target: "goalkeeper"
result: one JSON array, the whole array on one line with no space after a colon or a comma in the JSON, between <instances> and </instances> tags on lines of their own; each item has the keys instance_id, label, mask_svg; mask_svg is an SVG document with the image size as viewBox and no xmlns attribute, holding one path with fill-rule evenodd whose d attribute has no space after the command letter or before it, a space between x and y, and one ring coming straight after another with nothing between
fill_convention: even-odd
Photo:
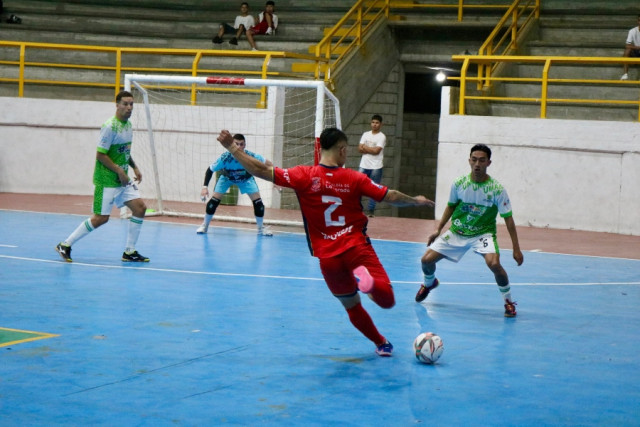
<instances>
[{"instance_id":1,"label":"goalkeeper","mask_svg":"<svg viewBox=\"0 0 640 427\"><path fill-rule=\"evenodd\" d=\"M197 234L207 234L208 227L223 196L227 191L231 185L237 185L242 194L247 194L252 201L257 227L258 234L265 236L273 236L270 227L263 225L265 208L261 198L257 184L253 176L246 171L243 167L229 152L226 152L208 167L205 173L204 184L201 190L201 198L204 202L209 196L209 184L212 177L215 172L219 172L219 177L216 182L213 193L206 205L206 210L204 221L197 229ZM235 134L232 141L237 145L239 150L243 151L250 156L257 159L268 166L273 166L271 162L260 155L247 150L245 138L242 134Z\"/></svg>"}]
</instances>

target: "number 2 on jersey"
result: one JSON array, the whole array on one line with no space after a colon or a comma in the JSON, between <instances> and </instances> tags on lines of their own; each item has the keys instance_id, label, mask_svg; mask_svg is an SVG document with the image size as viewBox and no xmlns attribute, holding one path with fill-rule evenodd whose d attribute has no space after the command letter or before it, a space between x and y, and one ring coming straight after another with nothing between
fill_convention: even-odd
<instances>
[{"instance_id":1,"label":"number 2 on jersey","mask_svg":"<svg viewBox=\"0 0 640 427\"><path fill-rule=\"evenodd\" d=\"M324 213L325 221L326 226L345 226L345 216L338 216L336 221L331 218L332 213L342 204L341 198L332 196L322 195L322 202L330 205L325 209Z\"/></svg>"}]
</instances>

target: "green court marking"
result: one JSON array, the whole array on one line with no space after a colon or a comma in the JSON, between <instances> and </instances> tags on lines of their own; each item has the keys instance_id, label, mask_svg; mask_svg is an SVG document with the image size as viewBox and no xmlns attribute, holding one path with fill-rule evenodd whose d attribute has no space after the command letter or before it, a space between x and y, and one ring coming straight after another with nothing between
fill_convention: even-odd
<instances>
[{"instance_id":1,"label":"green court marking","mask_svg":"<svg viewBox=\"0 0 640 427\"><path fill-rule=\"evenodd\" d=\"M16 344L43 339L50 338L58 336L57 334L53 334L47 333L30 331L5 328L0 327L0 347L4 347Z\"/></svg>"}]
</instances>

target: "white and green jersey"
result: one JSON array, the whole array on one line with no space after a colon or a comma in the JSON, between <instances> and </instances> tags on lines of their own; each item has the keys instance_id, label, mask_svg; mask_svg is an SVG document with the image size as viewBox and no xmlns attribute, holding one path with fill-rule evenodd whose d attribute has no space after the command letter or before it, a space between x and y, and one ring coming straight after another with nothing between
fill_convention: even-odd
<instances>
[{"instance_id":1,"label":"white and green jersey","mask_svg":"<svg viewBox=\"0 0 640 427\"><path fill-rule=\"evenodd\" d=\"M499 182L491 177L481 183L473 182L470 174L458 178L452 185L448 205L455 208L451 220L452 224L451 230L459 235L468 236L475 236L487 233L496 234L496 217L498 213L504 218L512 216L510 201L507 192Z\"/></svg>"},{"instance_id":2,"label":"white and green jersey","mask_svg":"<svg viewBox=\"0 0 640 427\"><path fill-rule=\"evenodd\" d=\"M100 139L98 144L97 151L107 155L114 163L122 168L127 174L129 165L132 136L132 127L131 122L119 120L115 115L102 125L100 133ZM104 187L118 187L122 185L116 173L110 170L100 162L96 160L93 179L94 184Z\"/></svg>"}]
</instances>

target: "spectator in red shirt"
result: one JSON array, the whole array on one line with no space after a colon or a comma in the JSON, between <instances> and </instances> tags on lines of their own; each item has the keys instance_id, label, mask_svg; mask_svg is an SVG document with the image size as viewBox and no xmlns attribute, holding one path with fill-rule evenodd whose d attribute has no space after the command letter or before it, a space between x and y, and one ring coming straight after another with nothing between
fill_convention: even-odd
<instances>
[{"instance_id":1,"label":"spectator in red shirt","mask_svg":"<svg viewBox=\"0 0 640 427\"><path fill-rule=\"evenodd\" d=\"M321 156L319 164L315 166L300 165L284 169L257 161L242 151L234 144L232 135L224 129L217 139L251 175L273 182L279 186L294 189L299 200L311 254L319 258L321 271L330 291L344 306L351 322L358 330L376 345L376 353L381 356L391 356L394 347L378 330L366 310L362 307L359 292L365 293L382 308L391 308L395 303L392 285L366 234L367 218L363 213L361 197L366 196L379 202L383 201L396 206L434 206L434 202L420 195L413 197L373 182L365 174L343 167L347 157L347 136L337 128L326 128L320 136Z\"/></svg>"}]
</instances>

